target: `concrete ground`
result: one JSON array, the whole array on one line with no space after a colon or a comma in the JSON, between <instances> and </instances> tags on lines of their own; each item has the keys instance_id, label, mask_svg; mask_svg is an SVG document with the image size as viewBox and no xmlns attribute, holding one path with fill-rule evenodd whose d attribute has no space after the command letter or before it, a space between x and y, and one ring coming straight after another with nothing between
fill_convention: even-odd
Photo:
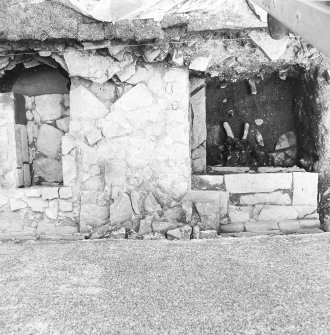
<instances>
[{"instance_id":1,"label":"concrete ground","mask_svg":"<svg viewBox=\"0 0 330 335\"><path fill-rule=\"evenodd\" d=\"M330 233L314 235L273 236L180 242L158 241L111 241L43 242L27 242L20 244L0 243L0 334L7 334L218 334L330 334Z\"/></svg>"}]
</instances>

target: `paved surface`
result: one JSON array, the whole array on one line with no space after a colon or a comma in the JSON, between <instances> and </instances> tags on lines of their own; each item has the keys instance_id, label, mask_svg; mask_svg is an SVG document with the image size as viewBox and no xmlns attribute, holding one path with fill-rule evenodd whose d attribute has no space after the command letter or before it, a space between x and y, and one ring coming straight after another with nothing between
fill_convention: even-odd
<instances>
[{"instance_id":1,"label":"paved surface","mask_svg":"<svg viewBox=\"0 0 330 335\"><path fill-rule=\"evenodd\" d=\"M216 334L330 334L330 234L313 235L262 237L254 238L209 240L189 242L147 241L88 241L59 243L44 242L16 244L4 243L0 245L0 334Z\"/></svg>"}]
</instances>

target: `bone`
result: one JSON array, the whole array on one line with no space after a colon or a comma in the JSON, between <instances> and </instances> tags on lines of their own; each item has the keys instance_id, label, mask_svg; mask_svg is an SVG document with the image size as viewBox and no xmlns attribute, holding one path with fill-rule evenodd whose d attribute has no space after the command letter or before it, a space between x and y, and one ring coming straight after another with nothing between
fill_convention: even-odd
<instances>
[{"instance_id":1,"label":"bone","mask_svg":"<svg viewBox=\"0 0 330 335\"><path fill-rule=\"evenodd\" d=\"M228 122L224 122L223 125L225 130L228 137L233 138L234 138L234 135L230 126Z\"/></svg>"},{"instance_id":2,"label":"bone","mask_svg":"<svg viewBox=\"0 0 330 335\"><path fill-rule=\"evenodd\" d=\"M242 140L246 140L248 135L249 129L249 123L245 123L244 127L244 131L243 135Z\"/></svg>"}]
</instances>

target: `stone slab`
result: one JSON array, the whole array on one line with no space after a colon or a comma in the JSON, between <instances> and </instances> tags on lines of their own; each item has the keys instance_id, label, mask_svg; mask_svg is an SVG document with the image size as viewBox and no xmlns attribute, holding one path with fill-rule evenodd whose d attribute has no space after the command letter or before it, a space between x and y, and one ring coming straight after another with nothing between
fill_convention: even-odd
<instances>
[{"instance_id":1,"label":"stone slab","mask_svg":"<svg viewBox=\"0 0 330 335\"><path fill-rule=\"evenodd\" d=\"M226 190L232 193L249 193L272 192L278 190L291 190L292 186L292 173L270 173L268 174L237 174L225 175L225 182Z\"/></svg>"},{"instance_id":2,"label":"stone slab","mask_svg":"<svg viewBox=\"0 0 330 335\"><path fill-rule=\"evenodd\" d=\"M298 217L298 212L291 206L277 206L267 205L261 209L260 213L258 217L258 221L272 221L279 222L285 220L296 220Z\"/></svg>"},{"instance_id":3,"label":"stone slab","mask_svg":"<svg viewBox=\"0 0 330 335\"><path fill-rule=\"evenodd\" d=\"M297 172L293 174L293 205L312 205L316 206L318 198L318 173L301 173Z\"/></svg>"},{"instance_id":4,"label":"stone slab","mask_svg":"<svg viewBox=\"0 0 330 335\"><path fill-rule=\"evenodd\" d=\"M277 192L267 193L260 193L245 195L241 196L239 202L242 205L247 205L266 204L287 205L291 205L292 201L290 195L287 193L276 191Z\"/></svg>"},{"instance_id":5,"label":"stone slab","mask_svg":"<svg viewBox=\"0 0 330 335\"><path fill-rule=\"evenodd\" d=\"M229 206L228 215L230 222L233 223L248 222L252 216L253 212L253 207L245 206Z\"/></svg>"}]
</instances>

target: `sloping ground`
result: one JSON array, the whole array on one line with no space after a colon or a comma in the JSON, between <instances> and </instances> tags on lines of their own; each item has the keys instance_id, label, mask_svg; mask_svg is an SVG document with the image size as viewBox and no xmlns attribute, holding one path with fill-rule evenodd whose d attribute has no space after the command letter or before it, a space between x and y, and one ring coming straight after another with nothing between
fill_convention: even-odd
<instances>
[{"instance_id":1,"label":"sloping ground","mask_svg":"<svg viewBox=\"0 0 330 335\"><path fill-rule=\"evenodd\" d=\"M330 233L315 235L266 237L235 239L224 239L192 242L130 241L104 241L90 242L2 244L0 248L0 334L11 334L314 334L330 334L330 282L329 277Z\"/></svg>"},{"instance_id":2,"label":"sloping ground","mask_svg":"<svg viewBox=\"0 0 330 335\"><path fill-rule=\"evenodd\" d=\"M168 28L174 27L176 28L180 27L186 32L192 32L210 30L226 29L255 28L265 27L265 23L261 22L250 10L246 4L245 0L230 0L230 2L235 2L235 6L224 7L217 13L203 14L199 13L170 15L166 16L161 23L150 19L146 20L141 20L123 21L115 24L99 22L84 16L70 8L52 1L26 0L0 0L0 39L7 40L18 40L31 39L35 40L56 39L75 39L83 41L92 40L94 41L108 39L135 40L150 40L154 39L163 40L169 33L173 38L173 32L167 32ZM180 29L176 34L183 33ZM236 4L239 1L240 5Z\"/></svg>"}]
</instances>

